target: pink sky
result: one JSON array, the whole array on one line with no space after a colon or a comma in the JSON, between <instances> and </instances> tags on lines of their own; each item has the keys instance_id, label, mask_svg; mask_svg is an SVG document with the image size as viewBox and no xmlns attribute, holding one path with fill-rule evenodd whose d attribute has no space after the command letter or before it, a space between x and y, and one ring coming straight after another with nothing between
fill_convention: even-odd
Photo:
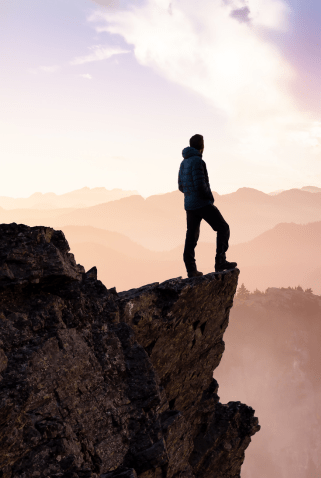
<instances>
[{"instance_id":1,"label":"pink sky","mask_svg":"<svg viewBox=\"0 0 321 478\"><path fill-rule=\"evenodd\" d=\"M265 192L308 185L321 186L321 132L318 54L320 7L315 1L309 0L302 5L296 0L201 0L147 0L143 1L71 0L67 1L13 0L0 2L0 19L1 63L0 118L1 156L5 164L5 174L1 175L1 195L24 197L37 191L61 194L84 186L113 188L136 189L144 196L176 190L182 150L194 133L203 134L205 139L204 159L207 165L211 188L223 195L246 185Z\"/></svg>"}]
</instances>

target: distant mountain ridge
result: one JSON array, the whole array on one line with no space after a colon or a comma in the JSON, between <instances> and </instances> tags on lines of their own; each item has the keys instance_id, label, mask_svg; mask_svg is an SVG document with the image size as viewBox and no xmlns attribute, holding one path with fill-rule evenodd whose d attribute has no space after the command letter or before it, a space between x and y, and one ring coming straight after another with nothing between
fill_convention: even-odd
<instances>
[{"instance_id":1,"label":"distant mountain ridge","mask_svg":"<svg viewBox=\"0 0 321 478\"><path fill-rule=\"evenodd\" d=\"M313 193L316 193L321 192L321 188L314 186L304 186L306 187L302 187L301 190ZM287 191L283 189L279 189L281 190L278 190L268 193L270 195L276 195L281 193L282 192Z\"/></svg>"},{"instance_id":2,"label":"distant mountain ridge","mask_svg":"<svg viewBox=\"0 0 321 478\"><path fill-rule=\"evenodd\" d=\"M37 192L26 198L13 198L2 196L0 196L0 207L8 210L15 209L44 209L67 208L79 208L88 207L107 202L116 200L133 195L138 195L137 191L131 191L115 188L111 190L108 190L104 187L91 188L85 187L74 191L60 195L52 192L46 193Z\"/></svg>"},{"instance_id":3,"label":"distant mountain ridge","mask_svg":"<svg viewBox=\"0 0 321 478\"><path fill-rule=\"evenodd\" d=\"M168 194L151 196L145 199L139 195L129 197L116 201L66 213L60 216L56 216L52 223L52 227L59 228L68 225L88 225L99 228L122 233L143 246L154 251L169 250L184 243L186 234L186 212L184 208L184 196L179 190ZM230 244L242 243L251 240L282 222L291 222L304 224L321 220L321 193L314 194L296 189L283 192L277 196L271 196L251 188L242 188L234 193L220 196L217 192L213 192L216 205L230 226L231 234ZM200 241L216 243L216 234L206 222L202 220Z\"/></svg>"},{"instance_id":4,"label":"distant mountain ridge","mask_svg":"<svg viewBox=\"0 0 321 478\"><path fill-rule=\"evenodd\" d=\"M96 188L83 187L83 188L59 195L53 192L43 193L37 192L26 198L14 198L6 196L0 196L0 209L12 210L13 209L38 209L45 210L59 208L82 208L89 207L108 202L135 195L140 195L137 190L123 190L120 188L115 188L108 190L104 187L94 187ZM255 191L261 195L275 196L288 191L292 191L296 189L286 190L282 189L271 192L267 194L253 188L243 187L234 192L221 195L214 191L215 197L227 197L232 195L238 194L242 191ZM306 186L296 190L314 193L321 193L321 188L314 186ZM175 193L176 191L172 192L148 196L147 199Z\"/></svg>"},{"instance_id":5,"label":"distant mountain ridge","mask_svg":"<svg viewBox=\"0 0 321 478\"><path fill-rule=\"evenodd\" d=\"M149 196L145 199L138 194L82 208L30 209L0 210L0 222L5 223L17 222L32 226L40 224L57 229L61 229L66 226L88 226L124 234L133 241L153 251L168 251L184 243L186 235L186 212L184 208L184 196L179 190L169 193ZM220 195L213 190L214 202L231 228L230 245L246 242L251 240L280 223L289 223L304 224L321 221L321 193L312 193L298 189L287 190L274 197L252 188L240 188L236 192L224 195ZM200 241L216 244L216 234L206 222L202 221L201 226Z\"/></svg>"},{"instance_id":6,"label":"distant mountain ridge","mask_svg":"<svg viewBox=\"0 0 321 478\"><path fill-rule=\"evenodd\" d=\"M304 225L300 225L288 223L279 224L251 241L229 247L227 254L228 260L236 261L240 270L240 283L244 282L247 288L253 291L257 288L264 291L267 287L284 287L300 285L305 288L311 288L316 294L321 294L321 257L319 253L321 240L321 221ZM117 290L124 290L154 282L159 278L162 281L174 275L186 277L186 272L183 257L184 242L169 251L160 252L147 249L131 240L123 234L86 226L65 226L61 228L69 243L72 252L88 270L96 263L99 279L110 287L116 286ZM197 268L205 274L214 271L215 247L214 243L199 242L196 251Z\"/></svg>"}]
</instances>

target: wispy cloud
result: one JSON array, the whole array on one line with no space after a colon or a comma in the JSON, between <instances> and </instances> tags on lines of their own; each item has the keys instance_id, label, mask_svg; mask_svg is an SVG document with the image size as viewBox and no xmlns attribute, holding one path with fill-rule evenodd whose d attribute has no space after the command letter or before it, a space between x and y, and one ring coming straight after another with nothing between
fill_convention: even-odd
<instances>
[{"instance_id":1,"label":"wispy cloud","mask_svg":"<svg viewBox=\"0 0 321 478\"><path fill-rule=\"evenodd\" d=\"M93 23L99 22L95 28L97 32L106 32L122 36L128 44L134 45L134 53L138 63L151 68L167 79L200 94L226 115L230 134L238 141L239 147L235 152L255 161L278 157L286 151L291 161L295 155L302 162L302 151L298 152L298 141L313 154L318 151L320 123L313 122L308 113L299 111L289 87L296 74L294 69L272 42L262 38L261 29L285 32L289 25L289 8L283 0L226 0L202 0L201 8L198 0L147 0L141 5L133 4L126 10L119 11L111 9L94 12L87 20Z\"/></svg>"},{"instance_id":2,"label":"wispy cloud","mask_svg":"<svg viewBox=\"0 0 321 478\"><path fill-rule=\"evenodd\" d=\"M119 47L114 47L99 45L95 45L88 48L93 52L91 54L84 56L77 57L69 63L72 65L78 65L90 62L99 61L105 60L110 58L115 55L130 53L130 50L125 50Z\"/></svg>"},{"instance_id":3,"label":"wispy cloud","mask_svg":"<svg viewBox=\"0 0 321 478\"><path fill-rule=\"evenodd\" d=\"M236 19L241 22L249 22L250 20L250 10L248 6L244 6L244 7L233 10L232 11L230 14L231 17Z\"/></svg>"},{"instance_id":4,"label":"wispy cloud","mask_svg":"<svg viewBox=\"0 0 321 478\"><path fill-rule=\"evenodd\" d=\"M295 129L289 132L290 139L296 142L301 146L310 148L314 154L321 154L321 122L317 121L312 122L308 122L304 125L301 125Z\"/></svg>"},{"instance_id":5,"label":"wispy cloud","mask_svg":"<svg viewBox=\"0 0 321 478\"><path fill-rule=\"evenodd\" d=\"M39 70L50 73L56 72L60 67L61 66L55 65L51 66L41 66L40 65Z\"/></svg>"},{"instance_id":6,"label":"wispy cloud","mask_svg":"<svg viewBox=\"0 0 321 478\"><path fill-rule=\"evenodd\" d=\"M30 68L29 71L33 73L37 73L40 71L42 71L48 73L53 73L59 70L60 68L60 66L58 65L53 65L51 66L41 66L34 68Z\"/></svg>"},{"instance_id":7,"label":"wispy cloud","mask_svg":"<svg viewBox=\"0 0 321 478\"><path fill-rule=\"evenodd\" d=\"M92 75L88 74L81 74L78 76L91 80L92 79Z\"/></svg>"},{"instance_id":8,"label":"wispy cloud","mask_svg":"<svg viewBox=\"0 0 321 478\"><path fill-rule=\"evenodd\" d=\"M120 1L121 0L90 0L94 3L104 7L111 7L116 8L114 7L119 7Z\"/></svg>"},{"instance_id":9,"label":"wispy cloud","mask_svg":"<svg viewBox=\"0 0 321 478\"><path fill-rule=\"evenodd\" d=\"M292 69L283 59L274 46L261 40L254 28L249 28L247 24L241 24L230 16L238 2L231 2L227 5L222 5L220 0L203 0L202 8L197 8L197 0L186 0L174 3L171 8L172 14L168 12L169 0L148 0L142 7L133 6L130 10L120 12L116 10L97 11L88 18L91 22L105 20L105 25L95 27L98 32L107 32L122 35L127 42L134 45L134 52L139 63L154 69L167 78L199 93L230 114L238 114L242 111L255 111L259 114L277 107L288 105L289 99L282 88L293 75ZM265 18L261 11L258 15L253 1L253 25L264 25ZM282 23L279 17L285 13L275 8L274 15L275 28ZM266 10L267 16L272 17L271 11L266 9L263 4L261 9Z\"/></svg>"}]
</instances>

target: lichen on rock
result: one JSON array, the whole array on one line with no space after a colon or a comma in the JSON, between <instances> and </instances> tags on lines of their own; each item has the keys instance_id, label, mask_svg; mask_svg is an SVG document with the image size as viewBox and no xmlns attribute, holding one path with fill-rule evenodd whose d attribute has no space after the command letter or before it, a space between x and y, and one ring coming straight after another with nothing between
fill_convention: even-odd
<instances>
[{"instance_id":1,"label":"lichen on rock","mask_svg":"<svg viewBox=\"0 0 321 478\"><path fill-rule=\"evenodd\" d=\"M260 429L252 408L239 402L219 403L217 382L213 378L213 370L219 365L224 349L223 337L237 285L239 270L187 279L177 278L118 293L115 288L108 289L98 280L95 266L86 273L83 267L76 264L63 233L44 226L31 227L14 224L0 224L0 478L64 477L81 478L179 478L239 477L244 454L253 434Z\"/></svg>"}]
</instances>

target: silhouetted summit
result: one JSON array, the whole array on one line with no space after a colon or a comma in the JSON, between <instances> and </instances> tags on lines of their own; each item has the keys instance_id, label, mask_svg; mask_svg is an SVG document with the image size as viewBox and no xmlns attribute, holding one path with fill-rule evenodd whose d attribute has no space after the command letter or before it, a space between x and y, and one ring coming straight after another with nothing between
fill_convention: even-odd
<instances>
[{"instance_id":1,"label":"silhouetted summit","mask_svg":"<svg viewBox=\"0 0 321 478\"><path fill-rule=\"evenodd\" d=\"M238 270L183 280L179 277L160 283L150 284L118 294L115 288L107 289L98 279L95 265L86 273L69 252L69 246L62 232L41 226L33 227L13 223L0 225L0 370L2 374L0 394L0 475L5 478L63 477L182 478L238 477L251 436L260 429L252 408L239 402L219 403L218 385L211 374L220 362L224 349L223 335L227 327L239 274Z\"/></svg>"}]
</instances>

